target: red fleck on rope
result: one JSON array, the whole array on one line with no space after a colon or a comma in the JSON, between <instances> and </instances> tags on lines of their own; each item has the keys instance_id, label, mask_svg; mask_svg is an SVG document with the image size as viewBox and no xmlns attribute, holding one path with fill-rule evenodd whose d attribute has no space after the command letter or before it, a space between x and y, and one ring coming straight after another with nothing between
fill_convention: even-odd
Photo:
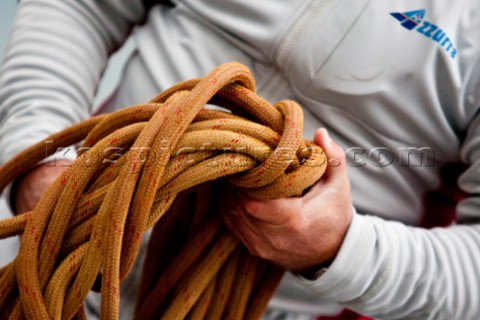
<instances>
[{"instance_id":1,"label":"red fleck on rope","mask_svg":"<svg viewBox=\"0 0 480 320\"><path fill-rule=\"evenodd\" d=\"M311 142L302 140L303 121L301 108L290 100L272 105L256 95L253 77L247 68L237 63L220 65L204 78L179 83L147 103L89 119L64 130L29 148L0 168L0 190L59 148L83 142L83 148L78 158L48 190L33 211L0 222L0 239L22 234L19 253L14 261L0 270L0 319L85 319L83 301L91 289L101 282L101 319L119 319L120 284L128 275L136 259L144 233L153 227L147 250L135 315L136 319L199 319L204 318L259 319L283 274L282 270L249 254L223 226L216 198L226 180L251 196L261 199L297 196L321 178L326 166L326 159L322 150ZM215 104L230 110L225 112L205 109L207 103Z\"/></svg>"}]
</instances>

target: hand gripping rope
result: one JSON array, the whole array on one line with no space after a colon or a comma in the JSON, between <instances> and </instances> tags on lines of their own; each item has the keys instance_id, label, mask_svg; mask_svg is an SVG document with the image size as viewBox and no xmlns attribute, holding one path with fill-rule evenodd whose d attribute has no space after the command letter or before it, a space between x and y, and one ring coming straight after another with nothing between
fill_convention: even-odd
<instances>
[{"instance_id":1,"label":"hand gripping rope","mask_svg":"<svg viewBox=\"0 0 480 320\"><path fill-rule=\"evenodd\" d=\"M47 191L33 211L0 222L0 239L21 234L19 254L14 261L0 270L0 319L85 319L83 301L92 288L101 288L101 319L119 319L120 284L129 273L136 259L144 233L153 227L144 264L137 302L135 319L259 319L283 274L283 270L249 254L223 226L220 211L227 210L216 201L226 183L234 185L250 196L260 199L298 196L322 176L327 163L323 150L311 142L302 140L303 121L301 108L293 101L282 101L273 106L255 94L255 83L250 71L238 62L220 65L204 78L182 82L163 92L148 103L88 119L62 131L27 149L0 168L0 190L60 147L66 147L84 141L78 157ZM218 105L232 112L205 109L205 103Z\"/></svg>"}]
</instances>

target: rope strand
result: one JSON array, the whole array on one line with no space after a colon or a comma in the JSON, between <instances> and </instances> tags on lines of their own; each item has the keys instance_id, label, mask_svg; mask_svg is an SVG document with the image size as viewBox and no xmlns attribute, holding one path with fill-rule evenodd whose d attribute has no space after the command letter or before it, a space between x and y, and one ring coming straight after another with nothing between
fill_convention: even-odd
<instances>
[{"instance_id":1,"label":"rope strand","mask_svg":"<svg viewBox=\"0 0 480 320\"><path fill-rule=\"evenodd\" d=\"M21 235L21 243L17 259L0 270L0 318L21 319L86 319L82 304L90 290L101 283L101 319L119 319L120 284L127 276L135 263L145 232L155 226L147 251L135 319L233 318L238 319L259 319L283 274L282 270L248 254L222 224L220 208L217 203L219 184L213 181L224 178L251 196L261 199L298 196L320 179L326 167L326 159L322 149L311 142L302 140L303 116L300 106L290 100L272 105L256 95L254 78L246 66L233 62L218 66L204 78L182 82L165 91L147 103L86 120L49 137L24 151L0 168L0 191L60 147L67 147L83 141L79 156L47 191L33 211L0 221L0 239ZM204 109L208 102L227 108L232 112Z\"/></svg>"}]
</instances>

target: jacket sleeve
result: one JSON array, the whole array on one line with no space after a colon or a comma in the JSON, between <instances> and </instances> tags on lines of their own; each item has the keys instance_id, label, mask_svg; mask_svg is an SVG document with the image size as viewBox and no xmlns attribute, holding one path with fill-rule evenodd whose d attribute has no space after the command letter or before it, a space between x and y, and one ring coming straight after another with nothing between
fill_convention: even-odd
<instances>
[{"instance_id":1,"label":"jacket sleeve","mask_svg":"<svg viewBox=\"0 0 480 320\"><path fill-rule=\"evenodd\" d=\"M455 226L430 230L406 226L398 222L386 221L380 218L355 214L343 246L331 266L324 274L314 281L299 278L300 282L324 298L335 301L362 314L375 318L388 319L476 319L480 311L480 307L477 301L480 294L480 272L477 268L480 264L480 226L476 224L467 226Z\"/></svg>"},{"instance_id":2,"label":"jacket sleeve","mask_svg":"<svg viewBox=\"0 0 480 320\"><path fill-rule=\"evenodd\" d=\"M66 1L62 0L24 0L20 2L3 65L0 71L0 164L4 163L20 151L53 133L88 117L95 92L109 55L123 43L134 25L144 19L144 8L141 0Z\"/></svg>"},{"instance_id":3,"label":"jacket sleeve","mask_svg":"<svg viewBox=\"0 0 480 320\"><path fill-rule=\"evenodd\" d=\"M456 206L458 224L445 228L426 229L407 226L399 222L387 221L380 218L355 214L345 240L334 262L326 272L313 282L299 277L300 282L309 287L322 297L333 300L349 308L371 317L385 319L477 319L480 314L480 305L478 301L480 294L480 127L480 94L478 90L473 90L479 79L472 79L470 92L477 97L469 96L470 107L463 110L471 115L460 153L461 158L469 167L460 177L458 186L469 195ZM479 72L473 72L471 76L480 78Z\"/></svg>"}]
</instances>

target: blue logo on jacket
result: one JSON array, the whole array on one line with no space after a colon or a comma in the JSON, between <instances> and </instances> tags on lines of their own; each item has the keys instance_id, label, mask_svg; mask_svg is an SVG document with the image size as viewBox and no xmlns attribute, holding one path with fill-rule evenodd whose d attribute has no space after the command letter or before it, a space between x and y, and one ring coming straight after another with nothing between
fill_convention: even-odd
<instances>
[{"instance_id":1,"label":"blue logo on jacket","mask_svg":"<svg viewBox=\"0 0 480 320\"><path fill-rule=\"evenodd\" d=\"M426 14L426 10L422 9L418 10L406 12L396 12L389 14L399 21L403 27L409 30L413 30L416 29L419 33L436 42L453 58L456 58L457 50L452 42L443 30L434 24L423 20Z\"/></svg>"}]
</instances>

